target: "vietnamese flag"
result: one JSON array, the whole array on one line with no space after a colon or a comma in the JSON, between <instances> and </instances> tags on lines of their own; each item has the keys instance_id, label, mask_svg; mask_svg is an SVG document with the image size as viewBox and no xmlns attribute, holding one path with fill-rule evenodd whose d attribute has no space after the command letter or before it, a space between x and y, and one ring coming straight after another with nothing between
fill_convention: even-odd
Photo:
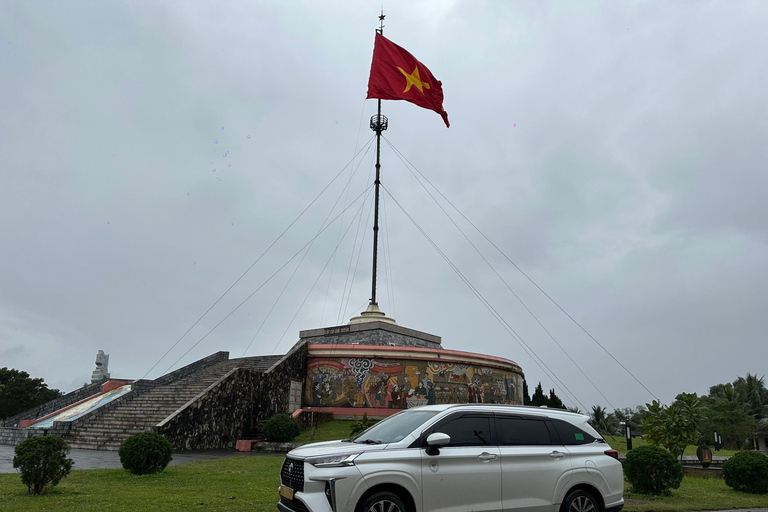
<instances>
[{"instance_id":1,"label":"vietnamese flag","mask_svg":"<svg viewBox=\"0 0 768 512\"><path fill-rule=\"evenodd\" d=\"M374 98L390 100L405 100L434 111L441 115L446 125L450 126L446 113L443 109L443 94L441 84L424 65L403 48L393 43L377 32L376 36L368 87L367 98Z\"/></svg>"}]
</instances>

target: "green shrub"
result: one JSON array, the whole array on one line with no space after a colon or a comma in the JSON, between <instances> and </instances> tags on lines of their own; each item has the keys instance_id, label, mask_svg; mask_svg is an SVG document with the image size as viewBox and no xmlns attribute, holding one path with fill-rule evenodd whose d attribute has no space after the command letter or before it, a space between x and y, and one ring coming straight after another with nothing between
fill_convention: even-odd
<instances>
[{"instance_id":1,"label":"green shrub","mask_svg":"<svg viewBox=\"0 0 768 512\"><path fill-rule=\"evenodd\" d=\"M163 470L172 459L173 448L169 441L159 434L150 432L145 432L132 435L123 442L118 451L123 468L137 475L152 474Z\"/></svg>"},{"instance_id":2,"label":"green shrub","mask_svg":"<svg viewBox=\"0 0 768 512\"><path fill-rule=\"evenodd\" d=\"M19 469L23 483L27 485L29 494L41 494L47 485L56 486L71 470L74 462L66 456L69 451L69 446L64 440L57 436L49 435L29 438L16 446L13 462L13 467Z\"/></svg>"},{"instance_id":3,"label":"green shrub","mask_svg":"<svg viewBox=\"0 0 768 512\"><path fill-rule=\"evenodd\" d=\"M725 483L730 487L737 491L756 494L768 493L768 456L760 452L754 451L743 451L737 453L729 458L725 463L723 467L723 475Z\"/></svg>"},{"instance_id":4,"label":"green shrub","mask_svg":"<svg viewBox=\"0 0 768 512\"><path fill-rule=\"evenodd\" d=\"M682 467L670 452L657 446L646 445L629 451L624 462L624 474L635 492L657 495L666 495L670 493L670 489L677 489L682 481Z\"/></svg>"},{"instance_id":5,"label":"green shrub","mask_svg":"<svg viewBox=\"0 0 768 512\"><path fill-rule=\"evenodd\" d=\"M276 414L269 419L265 424L263 428L263 432L267 441L276 442L289 442L301 433L301 428L296 420L289 415L285 414Z\"/></svg>"},{"instance_id":6,"label":"green shrub","mask_svg":"<svg viewBox=\"0 0 768 512\"><path fill-rule=\"evenodd\" d=\"M364 413L362 419L359 419L356 415L353 415L354 419L354 422L350 424L350 437L354 437L361 433L367 429L375 423L371 420L369 420L366 413Z\"/></svg>"}]
</instances>

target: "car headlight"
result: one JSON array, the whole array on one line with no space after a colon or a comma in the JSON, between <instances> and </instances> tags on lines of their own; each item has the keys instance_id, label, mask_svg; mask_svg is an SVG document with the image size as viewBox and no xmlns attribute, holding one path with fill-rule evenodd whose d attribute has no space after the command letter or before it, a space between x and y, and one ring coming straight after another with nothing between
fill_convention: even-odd
<instances>
[{"instance_id":1,"label":"car headlight","mask_svg":"<svg viewBox=\"0 0 768 512\"><path fill-rule=\"evenodd\" d=\"M354 453L352 454L347 454L317 457L308 459L305 461L316 467L335 467L352 466L356 457L360 456L360 453Z\"/></svg>"}]
</instances>

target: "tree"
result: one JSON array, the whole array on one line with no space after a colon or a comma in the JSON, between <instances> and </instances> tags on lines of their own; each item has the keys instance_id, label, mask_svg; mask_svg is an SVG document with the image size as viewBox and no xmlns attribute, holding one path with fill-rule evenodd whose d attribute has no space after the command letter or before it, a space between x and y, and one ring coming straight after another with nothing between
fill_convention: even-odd
<instances>
[{"instance_id":1,"label":"tree","mask_svg":"<svg viewBox=\"0 0 768 512\"><path fill-rule=\"evenodd\" d=\"M733 382L734 400L742 405L746 412L751 416L758 420L768 416L768 391L765 386L764 381L764 377L760 378L747 372L746 377L739 377Z\"/></svg>"},{"instance_id":2,"label":"tree","mask_svg":"<svg viewBox=\"0 0 768 512\"><path fill-rule=\"evenodd\" d=\"M542 406L548 406L548 397L544 394L543 389L541 382L539 382L535 389L533 396L532 396L530 405L539 407Z\"/></svg>"},{"instance_id":3,"label":"tree","mask_svg":"<svg viewBox=\"0 0 768 512\"><path fill-rule=\"evenodd\" d=\"M718 384L709 388L709 395L702 397L702 401L705 411L705 431L708 437L714 429L722 436L724 445L730 448L741 449L748 447L748 440L757 429L757 424L759 420L768 416L768 390L765 385L764 378L747 373L746 377L739 377L731 383Z\"/></svg>"},{"instance_id":4,"label":"tree","mask_svg":"<svg viewBox=\"0 0 768 512\"><path fill-rule=\"evenodd\" d=\"M606 409L599 405L593 406L590 415L590 422L597 431L603 435L610 436L614 435L618 430L618 422L613 414L608 413Z\"/></svg>"},{"instance_id":5,"label":"tree","mask_svg":"<svg viewBox=\"0 0 768 512\"><path fill-rule=\"evenodd\" d=\"M547 407L561 409L566 409L566 407L561 400L555 393L555 389L551 389L549 394Z\"/></svg>"},{"instance_id":6,"label":"tree","mask_svg":"<svg viewBox=\"0 0 768 512\"><path fill-rule=\"evenodd\" d=\"M675 402L668 407L661 404L655 400L651 403L646 405L649 413L643 424L644 438L654 445L661 445L682 461L682 455L688 444L695 444L699 441L701 434L698 428L702 421L701 402L695 393L682 393L676 396Z\"/></svg>"},{"instance_id":7,"label":"tree","mask_svg":"<svg viewBox=\"0 0 768 512\"><path fill-rule=\"evenodd\" d=\"M70 472L74 462L67 457L69 450L68 444L59 437L50 435L27 438L16 446L13 467L20 471L22 483L27 485L29 494L41 494L47 486L55 486Z\"/></svg>"},{"instance_id":8,"label":"tree","mask_svg":"<svg viewBox=\"0 0 768 512\"><path fill-rule=\"evenodd\" d=\"M747 447L747 441L757 430L757 421L752 417L736 402L728 400L720 400L706 405L706 412L702 430L705 436L711 436L713 431L717 431L722 437L724 446L729 449L741 450Z\"/></svg>"},{"instance_id":9,"label":"tree","mask_svg":"<svg viewBox=\"0 0 768 512\"><path fill-rule=\"evenodd\" d=\"M27 372L2 367L0 371L0 420L13 416L19 413L47 402L61 396L60 390L54 389L49 389L42 378L31 378Z\"/></svg>"},{"instance_id":10,"label":"tree","mask_svg":"<svg viewBox=\"0 0 768 512\"><path fill-rule=\"evenodd\" d=\"M523 381L523 405L531 405L531 400L528 387L527 382L524 378Z\"/></svg>"},{"instance_id":11,"label":"tree","mask_svg":"<svg viewBox=\"0 0 768 512\"><path fill-rule=\"evenodd\" d=\"M633 433L642 433L642 425L643 421L647 415L646 409L642 406L639 406L633 409L628 407L621 409L615 409L613 415L619 425L625 425L630 427Z\"/></svg>"}]
</instances>

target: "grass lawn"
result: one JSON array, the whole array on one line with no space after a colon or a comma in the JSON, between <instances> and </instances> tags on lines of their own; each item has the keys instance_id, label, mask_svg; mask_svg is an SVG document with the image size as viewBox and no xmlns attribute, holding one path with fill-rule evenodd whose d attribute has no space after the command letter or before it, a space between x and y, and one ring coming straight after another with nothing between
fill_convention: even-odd
<instances>
[{"instance_id":1,"label":"grass lawn","mask_svg":"<svg viewBox=\"0 0 768 512\"><path fill-rule=\"evenodd\" d=\"M306 429L291 442L300 443L304 443L337 440L350 438L350 431L353 420L336 420L321 424L317 428L313 440L310 442L311 429Z\"/></svg>"},{"instance_id":2,"label":"grass lawn","mask_svg":"<svg viewBox=\"0 0 768 512\"><path fill-rule=\"evenodd\" d=\"M625 437L617 437L607 436L606 440L612 448L616 450L620 453L626 454L627 452ZM713 455L720 456L733 456L738 451L722 449L716 452L713 447L711 447ZM632 440L633 448L637 448L648 444L646 440L638 438L633 438ZM684 455L696 455L696 451L697 447L693 445L689 445L685 450Z\"/></svg>"},{"instance_id":3,"label":"grass lawn","mask_svg":"<svg viewBox=\"0 0 768 512\"><path fill-rule=\"evenodd\" d=\"M75 470L49 493L41 496L28 496L18 474L0 474L0 509L4 512L76 512L107 512L242 511L275 512L278 498L279 472L282 461L281 457L239 457L171 466L160 474L136 477L123 470ZM632 512L719 510L737 508L768 507L768 495L753 495L738 493L727 487L721 479L702 479L685 477L680 488L667 497L654 497L625 492L626 510Z\"/></svg>"},{"instance_id":4,"label":"grass lawn","mask_svg":"<svg viewBox=\"0 0 768 512\"><path fill-rule=\"evenodd\" d=\"M708 510L721 510L737 508L763 508L768 507L768 495L758 495L736 492L726 485L722 479L716 478L704 478L684 477L680 488L673 491L671 496L664 496L660 497L638 494L625 490L625 511L632 512L658 512ZM624 489L628 489L630 485L626 484Z\"/></svg>"},{"instance_id":5,"label":"grass lawn","mask_svg":"<svg viewBox=\"0 0 768 512\"><path fill-rule=\"evenodd\" d=\"M0 512L24 511L67 512L135 512L216 511L242 511L275 512L278 498L279 472L283 459L279 457L237 457L170 466L164 471L156 475L135 476L123 470L73 470L61 483L46 494L39 496L28 496L18 474L0 474Z\"/></svg>"}]
</instances>

